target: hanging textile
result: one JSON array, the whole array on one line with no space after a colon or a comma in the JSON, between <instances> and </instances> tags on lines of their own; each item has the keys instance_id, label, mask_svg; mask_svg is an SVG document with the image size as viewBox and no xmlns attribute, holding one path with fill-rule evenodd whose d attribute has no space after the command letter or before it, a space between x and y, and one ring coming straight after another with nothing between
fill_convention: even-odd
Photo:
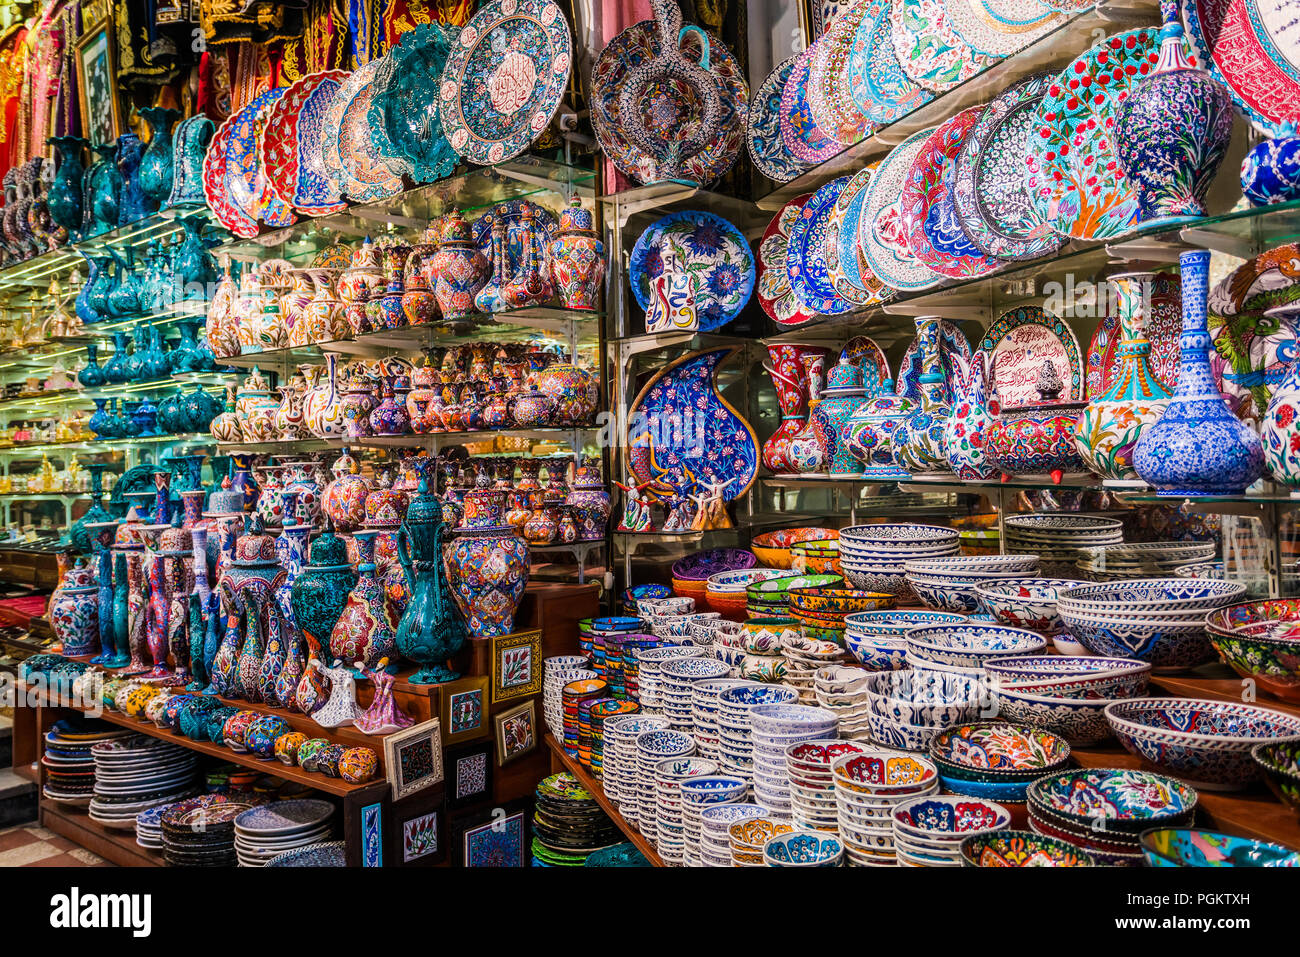
<instances>
[{"instance_id":1,"label":"hanging textile","mask_svg":"<svg viewBox=\"0 0 1300 957\"><path fill-rule=\"evenodd\" d=\"M345 65L348 51L347 35L348 21L342 0L310 0L304 19L305 27L302 34L287 41L276 51L272 53L272 73L278 86L286 86L308 74L333 69L340 69Z\"/></svg>"},{"instance_id":2,"label":"hanging textile","mask_svg":"<svg viewBox=\"0 0 1300 957\"><path fill-rule=\"evenodd\" d=\"M153 25L151 4L136 2L118 2L113 7L113 25L117 46L117 65L119 78L128 82L141 79L150 79L155 82L162 81L172 68L168 65L154 60L151 38L151 29Z\"/></svg>"},{"instance_id":3,"label":"hanging textile","mask_svg":"<svg viewBox=\"0 0 1300 957\"><path fill-rule=\"evenodd\" d=\"M16 140L19 108L26 69L26 27L19 22L0 35L0 170L5 170L16 164L13 154L13 146Z\"/></svg>"}]
</instances>

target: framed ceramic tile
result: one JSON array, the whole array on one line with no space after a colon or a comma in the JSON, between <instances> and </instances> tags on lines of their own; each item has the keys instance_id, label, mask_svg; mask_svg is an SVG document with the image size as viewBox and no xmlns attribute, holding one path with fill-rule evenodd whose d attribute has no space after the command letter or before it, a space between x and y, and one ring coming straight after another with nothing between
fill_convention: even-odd
<instances>
[{"instance_id":1,"label":"framed ceramic tile","mask_svg":"<svg viewBox=\"0 0 1300 957\"><path fill-rule=\"evenodd\" d=\"M112 33L110 20L106 18L82 33L76 47L77 78L78 92L85 129L83 134L95 145L112 143L123 130L117 91L118 84L116 54L116 40Z\"/></svg>"},{"instance_id":2,"label":"framed ceramic tile","mask_svg":"<svg viewBox=\"0 0 1300 957\"><path fill-rule=\"evenodd\" d=\"M444 735L444 741L448 745L485 738L489 733L488 712L489 678L481 676L463 678L440 686L440 713Z\"/></svg>"},{"instance_id":3,"label":"framed ceramic tile","mask_svg":"<svg viewBox=\"0 0 1300 957\"><path fill-rule=\"evenodd\" d=\"M448 808L458 808L490 800L492 795L493 770L492 741L485 741L448 750L446 757L447 774L446 801Z\"/></svg>"},{"instance_id":4,"label":"framed ceramic tile","mask_svg":"<svg viewBox=\"0 0 1300 957\"><path fill-rule=\"evenodd\" d=\"M531 698L522 704L499 713L493 716L495 741L498 765L504 765L533 750L537 744L537 734L535 708L535 699Z\"/></svg>"},{"instance_id":5,"label":"framed ceramic tile","mask_svg":"<svg viewBox=\"0 0 1300 957\"><path fill-rule=\"evenodd\" d=\"M386 776L392 790L392 800L397 801L441 782L444 776L440 722L435 717L403 731L393 733L384 737Z\"/></svg>"},{"instance_id":6,"label":"framed ceramic tile","mask_svg":"<svg viewBox=\"0 0 1300 957\"><path fill-rule=\"evenodd\" d=\"M455 843L458 863L464 867L523 867L527 865L528 833L527 812L522 807L514 810L495 808L486 814L472 816L454 825L453 839Z\"/></svg>"},{"instance_id":7,"label":"framed ceramic tile","mask_svg":"<svg viewBox=\"0 0 1300 957\"><path fill-rule=\"evenodd\" d=\"M405 865L437 863L446 858L445 836L443 832L445 813L440 807L402 820L400 827L401 853L401 862Z\"/></svg>"},{"instance_id":8,"label":"framed ceramic tile","mask_svg":"<svg viewBox=\"0 0 1300 957\"><path fill-rule=\"evenodd\" d=\"M363 867L383 867L382 803L376 803L361 808L361 863Z\"/></svg>"},{"instance_id":9,"label":"framed ceramic tile","mask_svg":"<svg viewBox=\"0 0 1300 957\"><path fill-rule=\"evenodd\" d=\"M542 690L543 671L541 661L541 630L534 630L493 637L491 641L491 699L493 704L538 694Z\"/></svg>"}]
</instances>

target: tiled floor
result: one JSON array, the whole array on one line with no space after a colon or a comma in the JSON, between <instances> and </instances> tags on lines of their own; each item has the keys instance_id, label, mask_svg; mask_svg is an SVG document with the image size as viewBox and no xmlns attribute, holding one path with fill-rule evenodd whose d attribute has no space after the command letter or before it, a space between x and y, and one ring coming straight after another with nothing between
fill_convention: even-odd
<instances>
[{"instance_id":1,"label":"tiled floor","mask_svg":"<svg viewBox=\"0 0 1300 957\"><path fill-rule=\"evenodd\" d=\"M34 866L53 867L111 866L108 861L45 828L32 824L0 830L0 867Z\"/></svg>"}]
</instances>

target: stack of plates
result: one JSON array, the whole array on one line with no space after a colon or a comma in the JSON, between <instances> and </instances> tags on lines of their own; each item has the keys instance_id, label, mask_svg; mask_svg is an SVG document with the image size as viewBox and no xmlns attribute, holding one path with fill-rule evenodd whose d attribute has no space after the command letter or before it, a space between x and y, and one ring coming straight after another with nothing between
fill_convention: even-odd
<instances>
[{"instance_id":1,"label":"stack of plates","mask_svg":"<svg viewBox=\"0 0 1300 957\"><path fill-rule=\"evenodd\" d=\"M671 659L663 662L660 668L661 675L660 698L663 712L669 719L674 729L694 733L694 684L701 681L725 678L730 670L727 665L717 659L692 657Z\"/></svg>"},{"instance_id":2,"label":"stack of plates","mask_svg":"<svg viewBox=\"0 0 1300 957\"><path fill-rule=\"evenodd\" d=\"M269 860L265 866L270 867L346 867L345 841L334 841L313 844L287 851Z\"/></svg>"},{"instance_id":3,"label":"stack of plates","mask_svg":"<svg viewBox=\"0 0 1300 957\"><path fill-rule=\"evenodd\" d=\"M859 754L866 750L864 746L850 742L829 738L790 745L786 750L786 764L791 797L791 816L796 826L835 832L838 828L838 812L831 766L834 760L847 754Z\"/></svg>"},{"instance_id":4,"label":"stack of plates","mask_svg":"<svg viewBox=\"0 0 1300 957\"><path fill-rule=\"evenodd\" d=\"M833 664L819 669L814 673L814 690L815 704L834 713L837 719L839 736L846 739L865 740L870 738L869 714L870 710L866 687L867 682L874 673L859 668Z\"/></svg>"},{"instance_id":5,"label":"stack of plates","mask_svg":"<svg viewBox=\"0 0 1300 957\"><path fill-rule=\"evenodd\" d=\"M1088 558L1088 548L1122 544L1122 523L1119 519L1071 514L1026 514L1006 517L1004 523L1005 548L1008 552L1036 554L1040 560L1040 574L1046 577L1069 578L1076 574L1079 561Z\"/></svg>"},{"instance_id":6,"label":"stack of plates","mask_svg":"<svg viewBox=\"0 0 1300 957\"><path fill-rule=\"evenodd\" d=\"M953 556L935 559L913 560L905 563L904 570L908 583L921 602L933 610L953 613L972 614L981 611L976 589L982 583L1000 579L1029 577L1035 574L1039 560L1036 554L1006 554L981 556Z\"/></svg>"},{"instance_id":7,"label":"stack of plates","mask_svg":"<svg viewBox=\"0 0 1300 957\"><path fill-rule=\"evenodd\" d=\"M677 658L712 657L710 649L691 646L673 645L642 649L635 652L637 675L637 697L643 712L660 713L664 710L661 699L661 670L663 662Z\"/></svg>"},{"instance_id":8,"label":"stack of plates","mask_svg":"<svg viewBox=\"0 0 1300 957\"><path fill-rule=\"evenodd\" d=\"M1010 827L1011 813L1000 804L975 800L967 797L931 795L907 800L894 809L892 823L898 863L913 866L962 866L961 841L972 836Z\"/></svg>"},{"instance_id":9,"label":"stack of plates","mask_svg":"<svg viewBox=\"0 0 1300 957\"><path fill-rule=\"evenodd\" d=\"M815 676L819 669L846 659L843 647L834 641L810 639L801 634L782 639L782 651L785 662L785 673L784 683L796 688L799 693L799 703L809 705L817 704L815 690Z\"/></svg>"},{"instance_id":10,"label":"stack of plates","mask_svg":"<svg viewBox=\"0 0 1300 957\"><path fill-rule=\"evenodd\" d=\"M95 786L95 763L92 750L93 745L130 736L129 731L98 722L75 722L63 720L56 723L45 736L45 746L41 761L45 771L44 797L59 803L83 805L91 801Z\"/></svg>"},{"instance_id":11,"label":"stack of plates","mask_svg":"<svg viewBox=\"0 0 1300 957\"><path fill-rule=\"evenodd\" d=\"M1078 569L1087 577L1097 581L1152 577L1164 577L1174 575L1179 567L1191 563L1210 561L1215 557L1216 545L1212 542L1188 542L1168 541L1098 546L1085 549L1086 555L1078 561Z\"/></svg>"},{"instance_id":12,"label":"stack of plates","mask_svg":"<svg viewBox=\"0 0 1300 957\"><path fill-rule=\"evenodd\" d=\"M638 673L635 655L638 650L663 646L666 642L649 634L634 632L605 637L605 655L604 678L608 682L611 694L616 697L637 700L639 692L637 680Z\"/></svg>"},{"instance_id":13,"label":"stack of plates","mask_svg":"<svg viewBox=\"0 0 1300 957\"><path fill-rule=\"evenodd\" d=\"M706 808L719 805L738 804L746 799L749 785L743 779L729 776L711 775L690 778L679 783L678 793L681 804L682 829L684 840L683 864L688 867L701 866L701 814Z\"/></svg>"},{"instance_id":14,"label":"stack of plates","mask_svg":"<svg viewBox=\"0 0 1300 957\"><path fill-rule=\"evenodd\" d=\"M769 816L771 812L762 806L750 803L731 803L707 806L700 811L700 861L702 865L713 867L733 867L730 839L730 828L735 823Z\"/></svg>"},{"instance_id":15,"label":"stack of plates","mask_svg":"<svg viewBox=\"0 0 1300 957\"><path fill-rule=\"evenodd\" d=\"M637 735L644 731L669 729L669 720L661 715L638 714L613 716L604 723L605 736L602 786L606 794L618 807L619 813L634 827L638 821L639 798L637 792L639 777L635 740Z\"/></svg>"},{"instance_id":16,"label":"stack of plates","mask_svg":"<svg viewBox=\"0 0 1300 957\"><path fill-rule=\"evenodd\" d=\"M899 523L856 526L840 529L841 570L847 581L857 588L873 592L881 592L904 598L913 596L904 574L904 564L910 560L957 555L960 547L958 531L948 527Z\"/></svg>"},{"instance_id":17,"label":"stack of plates","mask_svg":"<svg viewBox=\"0 0 1300 957\"><path fill-rule=\"evenodd\" d=\"M1186 826L1192 821L1199 796L1190 786L1174 778L1138 770L1093 768L1061 771L1038 778L1027 789L1029 828L1040 835L1066 842L1086 851L1099 865L1143 865L1140 837L1142 831L1153 828Z\"/></svg>"},{"instance_id":18,"label":"stack of plates","mask_svg":"<svg viewBox=\"0 0 1300 957\"><path fill-rule=\"evenodd\" d=\"M604 777L605 724L608 719L622 715L630 715L639 712L639 704L634 701L612 698L606 698L590 703L589 716L591 730L590 765L593 774L598 780Z\"/></svg>"},{"instance_id":19,"label":"stack of plates","mask_svg":"<svg viewBox=\"0 0 1300 957\"><path fill-rule=\"evenodd\" d=\"M640 731L636 737L636 774L631 788L637 802L637 826L652 844L657 844L657 819L658 809L656 775L659 764L668 758L685 758L694 754L696 744L690 734L670 729Z\"/></svg>"},{"instance_id":20,"label":"stack of plates","mask_svg":"<svg viewBox=\"0 0 1300 957\"><path fill-rule=\"evenodd\" d=\"M238 862L234 845L235 841L234 820L242 813L254 807L252 803L224 794L205 794L176 803L167 808L161 816L164 861L170 866L207 866L234 867Z\"/></svg>"},{"instance_id":21,"label":"stack of plates","mask_svg":"<svg viewBox=\"0 0 1300 957\"><path fill-rule=\"evenodd\" d=\"M722 766L725 773L752 781L754 772L752 726L750 720L750 711L753 706L767 704L794 704L799 696L794 688L781 685L771 685L754 682L724 690L718 697L717 719Z\"/></svg>"},{"instance_id":22,"label":"stack of plates","mask_svg":"<svg viewBox=\"0 0 1300 957\"><path fill-rule=\"evenodd\" d=\"M234 819L234 846L237 858L242 866L264 866L266 862L284 852L327 839L331 828L330 820L335 810L333 804L325 800L304 798L273 802L246 810Z\"/></svg>"},{"instance_id":23,"label":"stack of plates","mask_svg":"<svg viewBox=\"0 0 1300 957\"><path fill-rule=\"evenodd\" d=\"M578 707L580 702L606 697L607 683L599 678L581 678L567 683L561 688L562 730L561 742L565 750L570 756L577 757L579 753L580 716Z\"/></svg>"},{"instance_id":24,"label":"stack of plates","mask_svg":"<svg viewBox=\"0 0 1300 957\"><path fill-rule=\"evenodd\" d=\"M162 851L163 845L161 822L162 815L171 804L160 804L139 812L136 817L136 843L145 848Z\"/></svg>"},{"instance_id":25,"label":"stack of plates","mask_svg":"<svg viewBox=\"0 0 1300 957\"><path fill-rule=\"evenodd\" d=\"M89 804L90 819L109 827L134 830L139 812L155 805L172 803L195 792L197 781L197 754L185 748L167 743L152 737L137 735L97 743L91 749L95 764L94 799Z\"/></svg>"},{"instance_id":26,"label":"stack of plates","mask_svg":"<svg viewBox=\"0 0 1300 957\"><path fill-rule=\"evenodd\" d=\"M905 637L912 628L937 624L960 624L968 620L964 615L939 612L911 610L902 611L887 610L862 612L848 615L845 620L845 646L853 657L868 670L877 671L899 670L907 667Z\"/></svg>"},{"instance_id":27,"label":"stack of plates","mask_svg":"<svg viewBox=\"0 0 1300 957\"><path fill-rule=\"evenodd\" d=\"M935 764L922 757L885 750L864 749L861 753L844 755L833 760L831 765L837 805L837 829L850 862L862 866L889 866L897 863L892 821L894 810L902 803L916 797L937 793L939 786L939 776Z\"/></svg>"},{"instance_id":28,"label":"stack of plates","mask_svg":"<svg viewBox=\"0 0 1300 957\"><path fill-rule=\"evenodd\" d=\"M590 793L571 774L560 772L543 779L537 786L533 826L532 852L535 858L550 866L581 866L594 851L620 843L622 839L620 832Z\"/></svg>"},{"instance_id":29,"label":"stack of plates","mask_svg":"<svg viewBox=\"0 0 1300 957\"><path fill-rule=\"evenodd\" d=\"M696 681L692 687L693 713L693 734L696 740L698 753L705 757L721 761L721 752L717 719L718 699L721 692L730 688L752 684L741 679L725 678Z\"/></svg>"},{"instance_id":30,"label":"stack of plates","mask_svg":"<svg viewBox=\"0 0 1300 957\"><path fill-rule=\"evenodd\" d=\"M662 859L668 866L684 866L686 838L683 819L680 784L689 779L715 775L718 769L717 762L697 757L667 759L656 766L653 787L656 803L656 845Z\"/></svg>"},{"instance_id":31,"label":"stack of plates","mask_svg":"<svg viewBox=\"0 0 1300 957\"><path fill-rule=\"evenodd\" d=\"M762 849L772 837L792 831L794 826L786 819L769 816L740 821L730 825L729 832L731 857L733 866L750 867L762 867L766 866Z\"/></svg>"},{"instance_id":32,"label":"stack of plates","mask_svg":"<svg viewBox=\"0 0 1300 957\"><path fill-rule=\"evenodd\" d=\"M756 800L786 818L791 815L791 798L785 752L790 745L835 736L837 724L836 714L825 709L794 704L756 705L750 709L753 752L753 778Z\"/></svg>"},{"instance_id":33,"label":"stack of plates","mask_svg":"<svg viewBox=\"0 0 1300 957\"><path fill-rule=\"evenodd\" d=\"M597 673L586 668L589 663L588 659L579 655L566 655L547 658L544 662L543 692L542 696L543 714L547 726L554 734L562 731L562 711L561 690L563 685L575 680L598 677Z\"/></svg>"},{"instance_id":34,"label":"stack of plates","mask_svg":"<svg viewBox=\"0 0 1300 957\"><path fill-rule=\"evenodd\" d=\"M1001 721L954 725L936 736L930 745L930 759L937 768L945 791L994 801L1025 802L1028 786L1037 778L1061 769L1069 759L1070 747L1064 739L1045 730Z\"/></svg>"}]
</instances>

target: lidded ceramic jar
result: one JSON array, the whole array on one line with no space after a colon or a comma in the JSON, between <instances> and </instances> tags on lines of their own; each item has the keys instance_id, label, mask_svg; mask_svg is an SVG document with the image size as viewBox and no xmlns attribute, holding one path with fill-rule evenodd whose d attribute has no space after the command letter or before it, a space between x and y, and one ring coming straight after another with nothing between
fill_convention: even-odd
<instances>
[{"instance_id":1,"label":"lidded ceramic jar","mask_svg":"<svg viewBox=\"0 0 1300 957\"><path fill-rule=\"evenodd\" d=\"M337 284L338 297L345 306L359 303L363 304L370 299L382 295L385 289L386 283L378 249L369 237L366 237L353 253L350 265L340 273Z\"/></svg>"},{"instance_id":2,"label":"lidded ceramic jar","mask_svg":"<svg viewBox=\"0 0 1300 957\"><path fill-rule=\"evenodd\" d=\"M331 468L334 478L325 488L322 507L327 517L342 531L350 531L360 527L366 520L365 505L370 489L368 481L362 476L356 459L350 455L348 448L344 447L340 456L336 459Z\"/></svg>"},{"instance_id":3,"label":"lidded ceramic jar","mask_svg":"<svg viewBox=\"0 0 1300 957\"><path fill-rule=\"evenodd\" d=\"M490 265L474 243L470 226L456 211L446 218L437 252L425 260L425 276L433 289L444 320L452 321L466 318L476 313L475 297L487 281Z\"/></svg>"},{"instance_id":4,"label":"lidded ceramic jar","mask_svg":"<svg viewBox=\"0 0 1300 957\"><path fill-rule=\"evenodd\" d=\"M988 434L988 461L1008 478L1013 475L1050 475L1054 484L1059 484L1064 474L1084 471L1087 467L1078 452L1076 438L1076 419L1086 403L1081 401L1059 401L1063 384L1052 360L1044 359L1038 382L1040 402L1023 406L1001 408Z\"/></svg>"},{"instance_id":5,"label":"lidded ceramic jar","mask_svg":"<svg viewBox=\"0 0 1300 957\"><path fill-rule=\"evenodd\" d=\"M583 207L577 195L571 198L569 207L560 214L558 227L548 249L550 274L561 307L568 309L597 310L606 274L606 261L604 245L595 232L593 214Z\"/></svg>"},{"instance_id":6,"label":"lidded ceramic jar","mask_svg":"<svg viewBox=\"0 0 1300 957\"><path fill-rule=\"evenodd\" d=\"M376 405L373 393L374 389L373 380L359 366L349 375L343 394L341 408L347 427L347 438L354 439L372 435L373 431L370 422L370 415Z\"/></svg>"},{"instance_id":7,"label":"lidded ceramic jar","mask_svg":"<svg viewBox=\"0 0 1300 957\"><path fill-rule=\"evenodd\" d=\"M404 519L408 500L406 492L392 488L392 476L388 470L382 470L367 495L365 506L365 528L398 528Z\"/></svg>"},{"instance_id":8,"label":"lidded ceramic jar","mask_svg":"<svg viewBox=\"0 0 1300 957\"><path fill-rule=\"evenodd\" d=\"M236 412L239 416L242 435L245 441L258 443L273 441L277 433L274 418L280 404L272 394L268 382L255 365L252 371L240 388L236 398Z\"/></svg>"},{"instance_id":9,"label":"lidded ceramic jar","mask_svg":"<svg viewBox=\"0 0 1300 957\"><path fill-rule=\"evenodd\" d=\"M449 585L473 637L488 637L508 634L513 628L514 615L527 583L530 564L528 544L503 519L505 492L494 489L473 489L464 494L464 516L453 541L445 554Z\"/></svg>"},{"instance_id":10,"label":"lidded ceramic jar","mask_svg":"<svg viewBox=\"0 0 1300 957\"><path fill-rule=\"evenodd\" d=\"M866 402L861 369L849 362L848 357L841 357L835 368L831 370L821 400L811 412L811 421L829 461L829 471L832 476L856 475L856 461L842 441L843 428L849 417Z\"/></svg>"},{"instance_id":11,"label":"lidded ceramic jar","mask_svg":"<svg viewBox=\"0 0 1300 957\"><path fill-rule=\"evenodd\" d=\"M595 376L590 372L571 363L563 362L550 365L536 375L536 390L554 403L554 425L585 425L596 410L599 400L599 390Z\"/></svg>"}]
</instances>

